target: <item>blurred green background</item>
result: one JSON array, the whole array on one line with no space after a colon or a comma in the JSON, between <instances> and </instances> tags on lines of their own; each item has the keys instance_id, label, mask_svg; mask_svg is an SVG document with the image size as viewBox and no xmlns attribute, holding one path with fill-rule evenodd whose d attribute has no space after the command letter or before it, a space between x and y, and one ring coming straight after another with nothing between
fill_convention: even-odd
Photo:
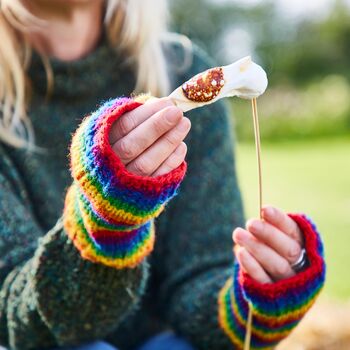
<instances>
[{"instance_id":1,"label":"blurred green background","mask_svg":"<svg viewBox=\"0 0 350 350\"><path fill-rule=\"evenodd\" d=\"M288 211L305 212L315 220L325 242L328 269L326 293L333 297L350 298L350 281L348 267L350 259L350 40L350 0L291 1L281 0L270 1L248 0L244 1L224 0L177 0L172 2L173 29L186 35L203 48L222 66L247 55L252 55L253 59L264 67L268 74L269 82L268 90L258 101L262 142L263 166L264 202L278 206ZM242 189L247 216L257 216L257 175L250 101L231 99L232 113L232 123L238 141L236 153L240 184Z\"/></svg>"}]
</instances>

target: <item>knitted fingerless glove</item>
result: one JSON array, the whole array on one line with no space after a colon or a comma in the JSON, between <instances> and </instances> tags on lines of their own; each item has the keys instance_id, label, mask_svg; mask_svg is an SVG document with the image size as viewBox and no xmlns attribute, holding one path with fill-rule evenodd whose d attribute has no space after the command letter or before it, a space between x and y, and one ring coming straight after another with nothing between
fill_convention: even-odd
<instances>
[{"instance_id":1,"label":"knitted fingerless glove","mask_svg":"<svg viewBox=\"0 0 350 350\"><path fill-rule=\"evenodd\" d=\"M237 349L243 349L248 313L248 302L252 304L253 310L253 321L252 328L251 349L273 349L277 343L287 336L310 308L324 285L325 277L325 263L323 257L323 247L320 236L311 220L303 215L295 215L288 215L297 222L305 237L305 247L309 261L309 266L303 271L290 278L270 284L262 284L255 281L240 268L239 264L235 260L233 277L228 280L219 294L219 321L220 325Z\"/></svg>"},{"instance_id":2,"label":"knitted fingerless glove","mask_svg":"<svg viewBox=\"0 0 350 350\"><path fill-rule=\"evenodd\" d=\"M74 180L66 195L64 214L64 224L65 230L83 258L110 266L118 269L137 266L153 249L155 234L153 219L162 212L167 202L177 194L179 186L185 174L187 166L185 161L177 168L166 174L155 177L139 176L128 172L125 167L112 148L109 142L109 134L112 124L123 114L136 108L143 103L127 98L118 98L107 102L96 111L84 119L73 137L70 151L71 163L71 173Z\"/></svg>"}]
</instances>

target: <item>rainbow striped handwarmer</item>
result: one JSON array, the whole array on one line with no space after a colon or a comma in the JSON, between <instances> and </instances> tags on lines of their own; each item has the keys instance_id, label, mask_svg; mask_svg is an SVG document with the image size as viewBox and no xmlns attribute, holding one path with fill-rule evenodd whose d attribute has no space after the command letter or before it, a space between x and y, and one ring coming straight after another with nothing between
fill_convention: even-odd
<instances>
[{"instance_id":1,"label":"rainbow striped handwarmer","mask_svg":"<svg viewBox=\"0 0 350 350\"><path fill-rule=\"evenodd\" d=\"M71 173L74 180L67 192L64 211L64 224L65 230L83 258L119 269L136 266L153 250L155 235L154 220L163 210L167 202L177 194L179 186L186 173L187 164L185 160L180 166L168 173L157 177L138 176L127 171L125 167L113 150L109 142L109 132L113 123L123 114L136 108L143 103L127 98L119 98L109 101L104 104L96 111L84 119L73 137L70 151L71 167Z\"/></svg>"},{"instance_id":2,"label":"rainbow striped handwarmer","mask_svg":"<svg viewBox=\"0 0 350 350\"><path fill-rule=\"evenodd\" d=\"M235 262L233 277L229 279L219 293L219 321L220 325L237 349L243 349L248 311L248 301L253 307L253 320L251 344L251 349L273 349L277 343L287 336L293 329L312 305L324 285L325 277L325 265L323 257L323 246L316 228L312 221L304 215L289 214L297 223L304 233L305 241L305 247L309 261L309 266L303 271L288 279L269 284L260 284L240 269L239 263Z\"/></svg>"}]
</instances>

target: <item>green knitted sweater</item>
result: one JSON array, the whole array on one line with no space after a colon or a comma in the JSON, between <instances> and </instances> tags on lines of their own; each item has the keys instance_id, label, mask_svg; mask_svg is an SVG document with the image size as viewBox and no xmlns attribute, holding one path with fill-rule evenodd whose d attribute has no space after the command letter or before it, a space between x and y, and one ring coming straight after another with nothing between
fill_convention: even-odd
<instances>
[{"instance_id":1,"label":"green knitted sweater","mask_svg":"<svg viewBox=\"0 0 350 350\"><path fill-rule=\"evenodd\" d=\"M63 225L63 211L66 192L72 182L68 157L72 135L83 119L103 101L119 96L130 96L136 81L132 69L124 63L122 55L111 49L104 40L94 51L85 58L70 63L51 60L55 78L54 91L49 101L45 101L46 87L45 71L39 59L35 54L28 74L32 81L32 94L29 114L33 124L37 145L43 148L44 152L31 152L0 145L0 343L12 349L42 349L81 343L96 339L105 339L123 349L131 349L161 330L171 329L186 338L197 349L231 349L233 344L240 349L243 337L242 330L232 320L233 304L221 302L221 318L228 321L219 322L218 297L221 290L223 301L234 286L228 282L233 274L232 232L235 227L244 225L242 204L235 171L232 133L227 109L222 101L186 114L192 120L192 128L186 142L188 146L187 171L176 196L168 202L164 210L154 221L156 234L154 250L135 267L119 269L83 258ZM192 64L184 70L180 69L184 54L180 46L173 44L165 48L173 88L213 64L198 48L194 48ZM294 312L293 326L272 322L276 336L262 338L259 324L253 343L259 348L267 348L282 339L295 324L297 319ZM293 311L285 310L276 301L275 316L268 315L269 322L279 315L281 308L286 315ZM243 311L238 320L246 319L246 301L243 297L239 304ZM314 287L310 287L306 296L308 302L317 294ZM323 283L322 279L314 283L319 288ZM259 314L265 312L259 304ZM306 311L305 307L298 317Z\"/></svg>"}]
</instances>

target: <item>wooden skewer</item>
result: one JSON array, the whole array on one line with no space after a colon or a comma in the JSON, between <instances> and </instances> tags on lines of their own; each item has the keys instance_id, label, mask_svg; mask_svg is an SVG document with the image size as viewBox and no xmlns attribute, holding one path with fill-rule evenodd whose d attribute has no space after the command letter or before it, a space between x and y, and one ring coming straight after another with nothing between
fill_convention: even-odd
<instances>
[{"instance_id":1,"label":"wooden skewer","mask_svg":"<svg viewBox=\"0 0 350 350\"><path fill-rule=\"evenodd\" d=\"M249 304L248 317L247 321L245 339L244 346L244 350L249 350L250 348L251 337L252 325L252 321L253 317L252 306L250 302Z\"/></svg>"},{"instance_id":2,"label":"wooden skewer","mask_svg":"<svg viewBox=\"0 0 350 350\"><path fill-rule=\"evenodd\" d=\"M262 220L262 177L261 154L261 148L260 137L259 124L257 106L257 101L255 97L252 101L252 110L254 126L255 141L256 151L258 170L258 176L259 198L259 216ZM244 350L249 350L250 348L251 336L252 330L253 312L251 303L249 303L248 317L247 321L245 339L244 346Z\"/></svg>"},{"instance_id":3,"label":"wooden skewer","mask_svg":"<svg viewBox=\"0 0 350 350\"><path fill-rule=\"evenodd\" d=\"M258 170L258 176L259 198L259 216L261 220L262 218L262 200L263 202L262 196L263 198L262 189L262 176L261 155L261 149L260 134L259 123L257 105L257 101L255 97L253 100L252 98L252 109L253 113L254 129L255 139L256 151Z\"/></svg>"}]
</instances>

